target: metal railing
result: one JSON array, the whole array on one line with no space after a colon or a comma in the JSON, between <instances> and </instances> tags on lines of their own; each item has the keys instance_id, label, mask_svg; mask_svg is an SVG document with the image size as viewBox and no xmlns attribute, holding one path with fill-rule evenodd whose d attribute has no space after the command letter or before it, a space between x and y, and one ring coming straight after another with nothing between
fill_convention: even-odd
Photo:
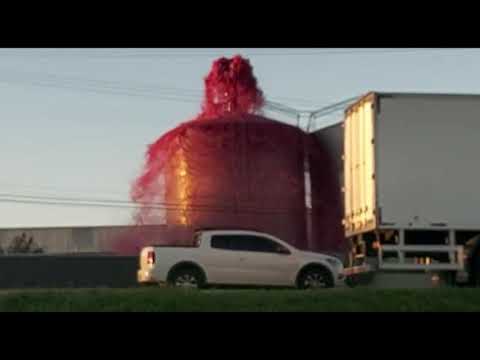
<instances>
[{"instance_id":1,"label":"metal railing","mask_svg":"<svg viewBox=\"0 0 480 360\"><path fill-rule=\"evenodd\" d=\"M444 245L381 245L378 250L378 268L384 270L409 270L413 271L422 270L448 270L459 271L464 270L464 250L463 246ZM432 256L439 253L447 253L449 261L447 262L436 262ZM384 253L396 253L398 261L394 263L385 262ZM405 256L409 253L420 253L425 256L420 257L418 262L415 262L415 258Z\"/></svg>"}]
</instances>

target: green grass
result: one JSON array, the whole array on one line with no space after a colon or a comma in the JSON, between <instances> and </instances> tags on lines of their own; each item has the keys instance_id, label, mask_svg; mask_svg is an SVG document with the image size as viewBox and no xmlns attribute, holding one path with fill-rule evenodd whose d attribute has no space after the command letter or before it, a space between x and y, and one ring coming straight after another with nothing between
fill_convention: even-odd
<instances>
[{"instance_id":1,"label":"green grass","mask_svg":"<svg viewBox=\"0 0 480 360\"><path fill-rule=\"evenodd\" d=\"M234 311L339 311L343 312L358 311L480 311L480 289L440 289L408 290L338 289L322 291L274 290L204 290L200 291L162 288L134 288L132 289L89 289L19 290L8 290L0 291L0 311L49 311L118 311L122 312L141 311L164 311L168 312L189 311Z\"/></svg>"}]
</instances>

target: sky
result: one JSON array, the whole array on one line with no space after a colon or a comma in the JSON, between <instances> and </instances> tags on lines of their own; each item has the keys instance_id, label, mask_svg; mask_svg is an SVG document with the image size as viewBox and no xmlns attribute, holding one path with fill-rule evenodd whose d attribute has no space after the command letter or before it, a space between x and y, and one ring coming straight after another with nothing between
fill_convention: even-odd
<instances>
[{"instance_id":1,"label":"sky","mask_svg":"<svg viewBox=\"0 0 480 360\"><path fill-rule=\"evenodd\" d=\"M129 201L130 184L140 172L146 147L164 133L196 115L200 109L204 78L216 57L240 54L250 59L260 86L268 99L301 110L314 110L345 99L372 91L453 93L480 94L480 49L206 49L0 49L0 166L0 228L26 227L122 225L131 223L132 210L127 207L76 206L30 203L31 197L62 198L102 199ZM317 128L342 119L342 113L338 112L325 119L318 119ZM288 115L267 113L271 117L294 125L297 119Z\"/></svg>"}]
</instances>

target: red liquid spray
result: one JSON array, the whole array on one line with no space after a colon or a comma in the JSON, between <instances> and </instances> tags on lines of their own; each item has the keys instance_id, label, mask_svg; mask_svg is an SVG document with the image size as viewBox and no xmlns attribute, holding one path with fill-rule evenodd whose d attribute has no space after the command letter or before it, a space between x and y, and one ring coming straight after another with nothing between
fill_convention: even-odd
<instances>
[{"instance_id":1,"label":"red liquid spray","mask_svg":"<svg viewBox=\"0 0 480 360\"><path fill-rule=\"evenodd\" d=\"M134 216L135 225L153 225L138 227L134 236L126 236L114 246L118 253L137 255L141 246L158 243L175 244L188 242L195 230L201 228L251 229L275 235L301 249L316 251L339 251L344 242L341 224L341 212L338 182L327 172L318 170L311 172L313 210L307 214L305 203L304 157L307 148L311 164L327 171L329 159L316 140L298 128L263 117L259 113L264 103L264 96L258 86L249 62L238 55L231 59L221 58L214 62L205 82L204 100L201 113L194 119L184 123L165 134L148 147L143 172L132 186L131 197L140 207ZM307 240L306 221L308 215L312 218L313 228Z\"/></svg>"}]
</instances>

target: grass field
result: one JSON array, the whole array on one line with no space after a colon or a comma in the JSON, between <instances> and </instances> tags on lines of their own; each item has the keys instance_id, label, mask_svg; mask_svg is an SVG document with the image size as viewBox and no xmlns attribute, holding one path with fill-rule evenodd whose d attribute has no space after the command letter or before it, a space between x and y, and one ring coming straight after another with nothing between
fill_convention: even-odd
<instances>
[{"instance_id":1,"label":"grass field","mask_svg":"<svg viewBox=\"0 0 480 360\"><path fill-rule=\"evenodd\" d=\"M230 311L296 311L404 311L480 311L480 289L441 289L407 290L340 289L321 291L275 290L204 290L200 291L162 288L134 288L128 289L14 290L0 290L0 311L109 311L129 312L134 311L164 311L168 312L189 311Z\"/></svg>"}]
</instances>

